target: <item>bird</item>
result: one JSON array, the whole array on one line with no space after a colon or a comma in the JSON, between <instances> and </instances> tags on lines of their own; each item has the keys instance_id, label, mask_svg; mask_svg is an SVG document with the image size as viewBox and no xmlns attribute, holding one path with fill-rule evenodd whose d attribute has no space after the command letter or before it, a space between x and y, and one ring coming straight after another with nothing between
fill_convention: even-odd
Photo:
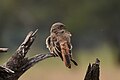
<instances>
[{"instance_id":1,"label":"bird","mask_svg":"<svg viewBox=\"0 0 120 80\"><path fill-rule=\"evenodd\" d=\"M58 22L54 23L51 27L50 31L50 35L46 38L46 45L50 52L50 54L51 54L56 57L60 57L63 62L64 62L65 66L69 68L70 70L71 66L71 61L77 66L78 65L76 61L72 58L72 50L71 37L71 33L68 31L66 29L64 24L60 22Z\"/></svg>"}]
</instances>

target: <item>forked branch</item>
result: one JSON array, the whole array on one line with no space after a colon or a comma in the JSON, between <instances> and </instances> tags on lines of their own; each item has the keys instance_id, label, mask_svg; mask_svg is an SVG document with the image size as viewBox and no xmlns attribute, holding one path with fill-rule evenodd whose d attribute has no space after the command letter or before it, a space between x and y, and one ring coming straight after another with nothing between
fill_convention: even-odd
<instances>
[{"instance_id":1,"label":"forked branch","mask_svg":"<svg viewBox=\"0 0 120 80\"><path fill-rule=\"evenodd\" d=\"M47 54L39 54L35 56L34 56L31 58L27 58L26 55L30 48L36 37L36 32L37 34L38 28L37 30L33 32L34 31L29 32L24 41L23 42L16 51L15 54L11 55L13 56L11 57L10 58L5 64L6 65L0 66L0 80L18 80L19 77L26 71L34 65L40 61L41 61L47 58L54 57L54 56L49 53Z\"/></svg>"}]
</instances>

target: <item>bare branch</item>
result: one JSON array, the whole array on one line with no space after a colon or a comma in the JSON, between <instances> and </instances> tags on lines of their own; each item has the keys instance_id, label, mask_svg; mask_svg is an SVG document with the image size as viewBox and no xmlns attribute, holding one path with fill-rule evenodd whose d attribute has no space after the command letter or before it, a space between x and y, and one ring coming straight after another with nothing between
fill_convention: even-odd
<instances>
[{"instance_id":1,"label":"bare branch","mask_svg":"<svg viewBox=\"0 0 120 80\"><path fill-rule=\"evenodd\" d=\"M51 54L49 53L47 54L40 54L33 57L29 59L28 59L27 63L23 65L20 69L21 72L19 73L22 74L18 76L20 76L26 71L32 67L33 66L40 61L44 60L48 58L55 57Z\"/></svg>"},{"instance_id":2,"label":"bare branch","mask_svg":"<svg viewBox=\"0 0 120 80\"><path fill-rule=\"evenodd\" d=\"M5 65L5 67L6 67L14 71L18 70L18 68L20 68L23 64L24 61L25 63L25 57L27 53L30 48L30 47L35 39L36 35L36 32L39 30L37 30L34 32L32 31L28 33L28 34L23 42L17 50L15 54L11 57Z\"/></svg>"},{"instance_id":3,"label":"bare branch","mask_svg":"<svg viewBox=\"0 0 120 80\"><path fill-rule=\"evenodd\" d=\"M7 52L8 50L8 48L0 48L0 52Z\"/></svg>"},{"instance_id":4,"label":"bare branch","mask_svg":"<svg viewBox=\"0 0 120 80\"><path fill-rule=\"evenodd\" d=\"M27 58L26 55L30 48L36 37L36 32L37 34L38 28L37 30L33 32L34 31L30 31L23 42L16 51L14 55L13 53L13 56L8 60L4 66L5 67L0 66L0 73L1 71L4 76L1 76L0 74L0 80L16 80L26 71L34 65L40 61L41 61L47 58L54 57L53 55L49 53L47 54L39 54L31 58Z\"/></svg>"},{"instance_id":5,"label":"bare branch","mask_svg":"<svg viewBox=\"0 0 120 80\"><path fill-rule=\"evenodd\" d=\"M86 75L84 80L99 80L99 75L100 71L99 70L100 60L97 58L95 63L91 64L93 65L89 64L86 74Z\"/></svg>"}]
</instances>

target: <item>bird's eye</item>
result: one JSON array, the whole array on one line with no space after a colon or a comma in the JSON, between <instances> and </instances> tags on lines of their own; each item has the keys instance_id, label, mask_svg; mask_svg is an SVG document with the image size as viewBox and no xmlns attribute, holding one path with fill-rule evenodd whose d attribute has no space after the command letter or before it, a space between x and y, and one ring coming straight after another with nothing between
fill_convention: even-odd
<instances>
[{"instance_id":1,"label":"bird's eye","mask_svg":"<svg viewBox=\"0 0 120 80\"><path fill-rule=\"evenodd\" d=\"M66 31L62 30L61 33L64 33Z\"/></svg>"}]
</instances>

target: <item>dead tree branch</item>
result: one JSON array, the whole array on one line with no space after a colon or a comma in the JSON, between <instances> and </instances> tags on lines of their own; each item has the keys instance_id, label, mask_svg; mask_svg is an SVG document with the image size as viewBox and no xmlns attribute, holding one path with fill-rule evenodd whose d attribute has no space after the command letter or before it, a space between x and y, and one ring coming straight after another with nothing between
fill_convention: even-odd
<instances>
[{"instance_id":1,"label":"dead tree branch","mask_svg":"<svg viewBox=\"0 0 120 80\"><path fill-rule=\"evenodd\" d=\"M84 79L85 80L99 80L99 76L100 72L99 70L100 60L97 58L95 63L91 64L93 65L89 64L86 74L86 75Z\"/></svg>"},{"instance_id":2,"label":"dead tree branch","mask_svg":"<svg viewBox=\"0 0 120 80\"><path fill-rule=\"evenodd\" d=\"M8 48L0 48L0 52L7 52L8 50Z\"/></svg>"},{"instance_id":3,"label":"dead tree branch","mask_svg":"<svg viewBox=\"0 0 120 80\"><path fill-rule=\"evenodd\" d=\"M16 51L14 55L13 53L13 56L4 64L6 65L0 66L0 80L18 80L19 77L26 71L38 62L47 58L54 57L54 56L49 53L47 54L40 54L35 56L31 58L26 57L26 55L30 48L36 37L36 34L38 30L37 30L34 32L32 31L28 33L28 34L23 42Z\"/></svg>"}]
</instances>

